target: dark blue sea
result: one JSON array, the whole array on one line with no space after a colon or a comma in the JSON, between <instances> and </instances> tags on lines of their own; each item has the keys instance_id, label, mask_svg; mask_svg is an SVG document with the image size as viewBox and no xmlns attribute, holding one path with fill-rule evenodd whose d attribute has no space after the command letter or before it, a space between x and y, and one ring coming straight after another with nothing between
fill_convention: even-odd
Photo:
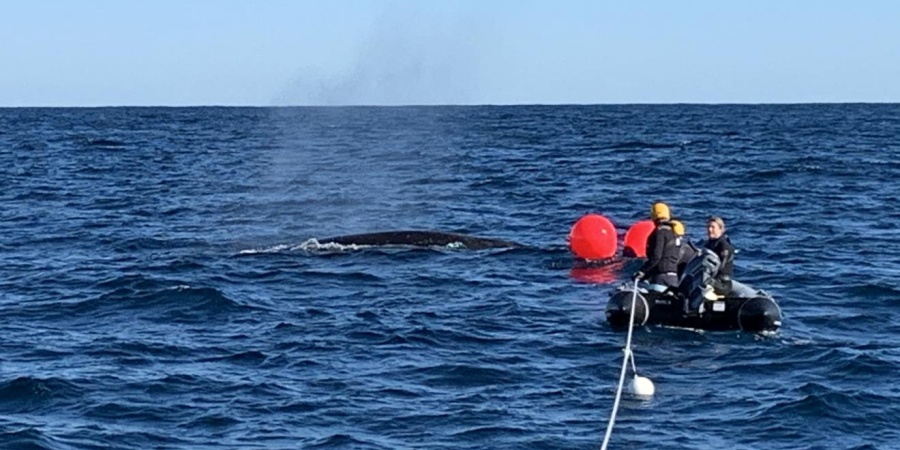
<instances>
[{"instance_id":1,"label":"dark blue sea","mask_svg":"<svg viewBox=\"0 0 900 450\"><path fill-rule=\"evenodd\" d=\"M737 253L735 278L773 294L784 311L784 327L772 336L653 327L636 329L633 345L638 371L655 382L657 394L649 400L624 395L610 443L610 449L900 449L900 208L900 104L830 104L824 105L498 106L448 107L0 109L0 449L598 449L609 421L626 335L607 326L603 310L609 295L641 262L625 261L599 277L576 271L565 241L571 225L585 213L602 213L622 232L648 215L651 202L662 199L686 222L690 238L701 242L708 214L724 215ZM318 248L310 238L401 229L438 230L516 241L527 248L479 250L460 248Z\"/></svg>"}]
</instances>

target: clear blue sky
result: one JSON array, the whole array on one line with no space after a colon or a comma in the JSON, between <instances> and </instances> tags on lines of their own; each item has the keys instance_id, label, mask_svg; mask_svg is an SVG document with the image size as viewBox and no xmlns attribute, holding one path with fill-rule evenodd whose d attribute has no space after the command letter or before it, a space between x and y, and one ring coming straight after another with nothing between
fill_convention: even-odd
<instances>
[{"instance_id":1,"label":"clear blue sky","mask_svg":"<svg viewBox=\"0 0 900 450\"><path fill-rule=\"evenodd\" d=\"M152 0L4 0L0 7L0 106L405 104L638 103L675 103L900 102L900 1L652 0L546 0Z\"/></svg>"}]
</instances>

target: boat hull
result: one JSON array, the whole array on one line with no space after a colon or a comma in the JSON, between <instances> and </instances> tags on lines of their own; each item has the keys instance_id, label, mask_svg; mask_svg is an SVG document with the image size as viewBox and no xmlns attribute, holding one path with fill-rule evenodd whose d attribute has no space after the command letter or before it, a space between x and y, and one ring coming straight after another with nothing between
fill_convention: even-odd
<instances>
[{"instance_id":1,"label":"boat hull","mask_svg":"<svg viewBox=\"0 0 900 450\"><path fill-rule=\"evenodd\" d=\"M698 307L686 306L688 299L676 292L657 290L639 287L635 301L634 325L661 325L708 330L742 330L748 332L775 332L782 324L782 314L780 308L773 298L762 291L753 291L753 296L739 297L734 296L714 301L704 300ZM611 296L606 307L606 317L611 326L618 328L626 327L631 316L632 299L635 294L634 286L620 286Z\"/></svg>"}]
</instances>

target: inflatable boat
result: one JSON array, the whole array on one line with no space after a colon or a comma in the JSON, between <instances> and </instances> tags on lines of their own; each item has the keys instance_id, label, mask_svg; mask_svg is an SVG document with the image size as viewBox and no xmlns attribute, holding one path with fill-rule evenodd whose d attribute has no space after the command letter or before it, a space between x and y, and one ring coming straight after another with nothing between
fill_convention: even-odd
<instances>
[{"instance_id":1,"label":"inflatable boat","mask_svg":"<svg viewBox=\"0 0 900 450\"><path fill-rule=\"evenodd\" d=\"M652 325L662 325L707 330L741 330L749 332L771 332L778 329L782 322L781 309L772 296L762 290L755 289L732 279L732 291L725 296L710 295L709 284L718 269L719 259L712 251L705 250L687 264L677 288L643 283L638 283L635 301L634 322L635 326ZM611 295L606 308L607 321L614 327L627 327L631 312L632 299L635 295L635 284L629 283L616 289Z\"/></svg>"}]
</instances>

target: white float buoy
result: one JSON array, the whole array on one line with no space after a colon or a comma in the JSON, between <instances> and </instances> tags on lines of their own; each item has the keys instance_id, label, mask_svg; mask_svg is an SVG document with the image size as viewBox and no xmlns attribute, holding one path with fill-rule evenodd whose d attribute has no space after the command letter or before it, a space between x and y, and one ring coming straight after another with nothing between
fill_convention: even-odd
<instances>
[{"instance_id":1,"label":"white float buoy","mask_svg":"<svg viewBox=\"0 0 900 450\"><path fill-rule=\"evenodd\" d=\"M639 396L646 397L650 397L654 395L655 391L655 387L652 381L648 378L635 375L634 379L632 381L629 386L629 391L633 394Z\"/></svg>"}]
</instances>

